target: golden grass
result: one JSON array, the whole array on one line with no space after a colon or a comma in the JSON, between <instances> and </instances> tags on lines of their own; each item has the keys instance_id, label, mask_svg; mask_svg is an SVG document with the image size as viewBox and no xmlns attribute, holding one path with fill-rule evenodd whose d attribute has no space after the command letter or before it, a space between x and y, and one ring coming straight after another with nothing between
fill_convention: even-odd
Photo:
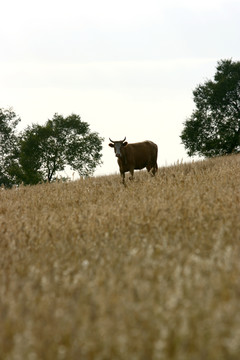
<instances>
[{"instance_id":1,"label":"golden grass","mask_svg":"<svg viewBox=\"0 0 240 360\"><path fill-rule=\"evenodd\" d=\"M67 183L47 184L0 191L0 359L15 360L61 359L80 360L90 359L157 360L177 359L186 360L240 359L240 156L231 156L190 164L181 164L166 168L160 168L154 179L145 172L136 172L134 182L127 181L127 188L123 186L119 175L93 178Z\"/></svg>"}]
</instances>

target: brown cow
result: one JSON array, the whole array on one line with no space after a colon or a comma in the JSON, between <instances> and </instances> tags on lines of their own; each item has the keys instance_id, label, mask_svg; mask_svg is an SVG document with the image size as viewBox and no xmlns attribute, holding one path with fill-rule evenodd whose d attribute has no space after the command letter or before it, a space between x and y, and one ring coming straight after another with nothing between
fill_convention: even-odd
<instances>
[{"instance_id":1,"label":"brown cow","mask_svg":"<svg viewBox=\"0 0 240 360\"><path fill-rule=\"evenodd\" d=\"M109 146L114 148L115 154L118 159L118 163L123 184L125 184L125 172L130 171L131 175L130 179L132 180L134 175L134 169L138 170L142 169L146 167L149 173L151 171L152 175L154 176L158 168L157 164L157 160L158 148L156 144L150 141L146 141L142 142L127 144L126 137L121 141L113 141L109 138L110 142Z\"/></svg>"}]
</instances>

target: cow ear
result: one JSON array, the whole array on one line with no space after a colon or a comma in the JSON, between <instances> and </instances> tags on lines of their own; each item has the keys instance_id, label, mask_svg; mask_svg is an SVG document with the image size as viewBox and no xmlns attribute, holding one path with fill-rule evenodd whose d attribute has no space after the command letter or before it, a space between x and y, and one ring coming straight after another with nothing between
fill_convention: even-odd
<instances>
[{"instance_id":1,"label":"cow ear","mask_svg":"<svg viewBox=\"0 0 240 360\"><path fill-rule=\"evenodd\" d=\"M110 147L114 147L114 144L110 143L109 144Z\"/></svg>"},{"instance_id":2,"label":"cow ear","mask_svg":"<svg viewBox=\"0 0 240 360\"><path fill-rule=\"evenodd\" d=\"M128 145L128 142L125 142L121 145L125 146Z\"/></svg>"}]
</instances>

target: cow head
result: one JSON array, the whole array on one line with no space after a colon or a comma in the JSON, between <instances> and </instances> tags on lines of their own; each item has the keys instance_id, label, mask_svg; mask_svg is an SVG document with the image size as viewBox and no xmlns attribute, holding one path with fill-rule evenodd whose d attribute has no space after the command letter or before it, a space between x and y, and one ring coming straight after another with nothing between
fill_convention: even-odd
<instances>
[{"instance_id":1,"label":"cow head","mask_svg":"<svg viewBox=\"0 0 240 360\"><path fill-rule=\"evenodd\" d=\"M109 137L109 139L111 143L109 143L109 146L114 148L114 150L117 158L118 157L122 157L121 149L127 145L129 143L125 141L126 140L126 136L124 139L124 140L120 141L112 141Z\"/></svg>"}]
</instances>

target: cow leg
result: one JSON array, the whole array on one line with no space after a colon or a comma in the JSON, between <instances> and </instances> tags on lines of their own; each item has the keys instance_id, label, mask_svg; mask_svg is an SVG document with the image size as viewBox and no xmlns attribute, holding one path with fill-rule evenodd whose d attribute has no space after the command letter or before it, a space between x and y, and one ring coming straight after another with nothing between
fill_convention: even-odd
<instances>
[{"instance_id":1,"label":"cow leg","mask_svg":"<svg viewBox=\"0 0 240 360\"><path fill-rule=\"evenodd\" d=\"M150 172L151 169L151 165L147 165L146 167L148 172Z\"/></svg>"},{"instance_id":2,"label":"cow leg","mask_svg":"<svg viewBox=\"0 0 240 360\"><path fill-rule=\"evenodd\" d=\"M125 182L125 172L121 172L122 180L122 182L125 186L126 185Z\"/></svg>"},{"instance_id":3,"label":"cow leg","mask_svg":"<svg viewBox=\"0 0 240 360\"><path fill-rule=\"evenodd\" d=\"M155 176L155 174L157 170L157 165L155 165L152 167L151 165L147 165L147 167L146 167L148 172L153 176Z\"/></svg>"},{"instance_id":4,"label":"cow leg","mask_svg":"<svg viewBox=\"0 0 240 360\"><path fill-rule=\"evenodd\" d=\"M155 164L152 171L153 175L153 177L156 173L158 169L157 163L155 163Z\"/></svg>"},{"instance_id":5,"label":"cow leg","mask_svg":"<svg viewBox=\"0 0 240 360\"><path fill-rule=\"evenodd\" d=\"M152 176L155 176L156 171L156 167L154 165L152 168Z\"/></svg>"},{"instance_id":6,"label":"cow leg","mask_svg":"<svg viewBox=\"0 0 240 360\"><path fill-rule=\"evenodd\" d=\"M131 176L128 178L131 180L135 179L134 178L134 168L131 168L130 171Z\"/></svg>"},{"instance_id":7,"label":"cow leg","mask_svg":"<svg viewBox=\"0 0 240 360\"><path fill-rule=\"evenodd\" d=\"M151 165L147 165L146 167L149 174L150 173L151 176L154 176L155 172L154 174L154 167L153 169Z\"/></svg>"}]
</instances>

